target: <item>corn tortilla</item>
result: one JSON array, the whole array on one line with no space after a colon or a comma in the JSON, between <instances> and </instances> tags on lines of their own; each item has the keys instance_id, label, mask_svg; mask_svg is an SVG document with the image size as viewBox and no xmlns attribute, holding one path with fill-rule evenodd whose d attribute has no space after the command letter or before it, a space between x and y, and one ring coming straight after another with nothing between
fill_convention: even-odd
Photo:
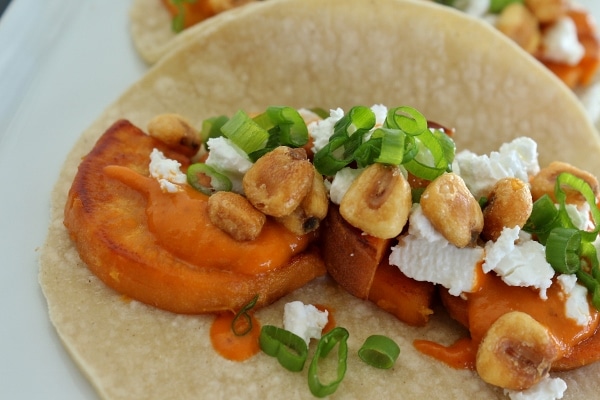
<instances>
[{"instance_id":1,"label":"corn tortilla","mask_svg":"<svg viewBox=\"0 0 600 400\"><path fill-rule=\"evenodd\" d=\"M198 126L204 118L243 110L256 111L275 104L299 107L347 108L360 104L411 105L432 120L457 129L457 147L481 153L496 150L501 143L523 134L538 140L541 166L560 158L600 176L600 144L593 126L575 96L542 66L487 25L458 12L419 0L271 0L226 12L179 35L170 52L159 60L141 80L134 84L84 132L68 156L52 195L52 212L48 236L41 253L39 280L48 304L50 318L69 353L104 399L273 398L301 399L312 397L307 385L307 368L298 374L283 370L275 360L262 353L243 363L229 362L216 354L210 344L208 329L214 317L174 315L125 298L104 286L83 264L62 223L65 199L81 158L90 151L98 137L117 119L126 118L144 129L151 117L162 112L179 112ZM466 333L440 310L426 328L409 327L371 304L346 294L325 276L256 313L261 323L282 326L283 304L295 300L332 307L336 321L350 332L347 375L331 398L352 399L379 398L505 398L501 391L482 382L474 372L452 369L415 351L411 341L424 338L448 344ZM382 371L365 365L355 353L370 334L384 334L394 339L403 349L393 369ZM564 399L593 398L598 390L594 377L600 374L599 363L559 375L569 384Z\"/></svg>"}]
</instances>

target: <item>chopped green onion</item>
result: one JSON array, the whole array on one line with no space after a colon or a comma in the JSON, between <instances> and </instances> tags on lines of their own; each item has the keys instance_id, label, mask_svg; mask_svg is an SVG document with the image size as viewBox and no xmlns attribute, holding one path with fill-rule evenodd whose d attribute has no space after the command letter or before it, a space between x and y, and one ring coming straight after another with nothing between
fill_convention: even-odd
<instances>
[{"instance_id":1,"label":"chopped green onion","mask_svg":"<svg viewBox=\"0 0 600 400\"><path fill-rule=\"evenodd\" d=\"M203 142L206 144L209 139L219 137L224 135L221 130L222 126L230 119L226 116L217 116L204 120L202 124L201 134Z\"/></svg>"},{"instance_id":2,"label":"chopped green onion","mask_svg":"<svg viewBox=\"0 0 600 400\"><path fill-rule=\"evenodd\" d=\"M581 242L581 235L579 229L567 228L554 228L549 235L546 244L546 259L553 267L557 272L567 274L572 274L576 272L580 269L581 262L580 258Z\"/></svg>"},{"instance_id":3,"label":"chopped green onion","mask_svg":"<svg viewBox=\"0 0 600 400\"><path fill-rule=\"evenodd\" d=\"M265 148L269 138L269 133L245 113L240 110L220 128L225 136L241 149L248 154Z\"/></svg>"},{"instance_id":4,"label":"chopped green onion","mask_svg":"<svg viewBox=\"0 0 600 400\"><path fill-rule=\"evenodd\" d=\"M318 107L313 107L315 108L311 108L308 110L314 113L321 118L324 119L328 118L330 114L329 113L328 111L322 108Z\"/></svg>"},{"instance_id":5,"label":"chopped green onion","mask_svg":"<svg viewBox=\"0 0 600 400\"><path fill-rule=\"evenodd\" d=\"M496 14L500 13L509 5L513 3L523 3L523 0L491 0L490 4L489 11Z\"/></svg>"},{"instance_id":6,"label":"chopped green onion","mask_svg":"<svg viewBox=\"0 0 600 400\"><path fill-rule=\"evenodd\" d=\"M552 200L551 197L546 194L534 202L530 216L523 228L526 231L536 235L539 242L545 245L549 234L553 228L562 226L558 217L559 211Z\"/></svg>"},{"instance_id":7,"label":"chopped green onion","mask_svg":"<svg viewBox=\"0 0 600 400\"><path fill-rule=\"evenodd\" d=\"M308 141L308 131L303 118L296 109L289 107L271 106L263 113L253 119L264 129L268 131L275 130L278 139L276 145L282 145L292 147L300 147L305 145Z\"/></svg>"},{"instance_id":8,"label":"chopped green onion","mask_svg":"<svg viewBox=\"0 0 600 400\"><path fill-rule=\"evenodd\" d=\"M417 177L432 180L443 173L451 170L451 165L454 158L455 146L451 138L441 130L430 130L426 118L413 107L403 106L388 110L387 116L381 128L376 129L368 136L368 132L373 128L376 121L373 111L366 107L358 106L353 108L335 124L333 134L330 138L329 143L315 154L314 165L321 174L331 177L338 171L355 161L360 169L374 163L397 165L404 165L407 170Z\"/></svg>"},{"instance_id":9,"label":"chopped green onion","mask_svg":"<svg viewBox=\"0 0 600 400\"><path fill-rule=\"evenodd\" d=\"M290 371L296 372L302 370L308 355L308 347L306 343L302 338L291 332L281 328L271 325L266 325L262 327L259 339L260 348L267 354L278 359L279 362L282 366Z\"/></svg>"},{"instance_id":10,"label":"chopped green onion","mask_svg":"<svg viewBox=\"0 0 600 400\"><path fill-rule=\"evenodd\" d=\"M228 177L218 172L210 166L204 163L196 163L189 166L186 173L188 183L195 189L209 196L218 191L231 191L232 187L232 182Z\"/></svg>"},{"instance_id":11,"label":"chopped green onion","mask_svg":"<svg viewBox=\"0 0 600 400\"><path fill-rule=\"evenodd\" d=\"M348 351L347 342L349 335L348 331L341 327L336 327L323 336L319 341L313 358L309 367L308 376L309 387L313 395L319 397L324 397L335 392L345 375L347 366L347 355ZM337 378L326 384L321 383L319 376L319 360L326 357L337 344L338 350L337 355L338 359L337 366Z\"/></svg>"},{"instance_id":12,"label":"chopped green onion","mask_svg":"<svg viewBox=\"0 0 600 400\"><path fill-rule=\"evenodd\" d=\"M173 18L171 22L171 28L173 32L178 33L184 30L185 12L184 8L183 3L195 3L197 0L171 0L171 2L177 9L177 14Z\"/></svg>"},{"instance_id":13,"label":"chopped green onion","mask_svg":"<svg viewBox=\"0 0 600 400\"><path fill-rule=\"evenodd\" d=\"M231 328L233 332L236 336L244 336L250 332L253 327L252 320L248 312L255 306L259 296L258 297L258 293L254 298L241 309L235 316L231 323ZM240 332L237 328L239 318L244 318L246 321L246 328Z\"/></svg>"},{"instance_id":14,"label":"chopped green onion","mask_svg":"<svg viewBox=\"0 0 600 400\"><path fill-rule=\"evenodd\" d=\"M592 303L596 309L600 310L600 264L594 244L600 230L600 210L596 204L596 199L592 189L584 180L569 173L560 173L556 180L554 194L558 204L558 209L548 195L544 195L534 203L532 213L523 229L537 236L539 241L546 246L546 259L558 273L575 274L580 282L587 288L592 297ZM579 230L571 220L566 208L566 200L567 196L563 188L567 186L580 193L585 199L590 208L590 212L595 228L591 231Z\"/></svg>"},{"instance_id":15,"label":"chopped green onion","mask_svg":"<svg viewBox=\"0 0 600 400\"><path fill-rule=\"evenodd\" d=\"M400 130L411 136L417 136L428 130L427 120L420 112L413 108L408 106L401 106L388 110L386 119L384 123L384 127Z\"/></svg>"},{"instance_id":16,"label":"chopped green onion","mask_svg":"<svg viewBox=\"0 0 600 400\"><path fill-rule=\"evenodd\" d=\"M354 158L353 156L348 157L344 157L344 144L346 143L347 139L343 137L331 138L329 143L315 154L313 159L313 163L319 172L320 173L327 176L333 176L340 170L350 164Z\"/></svg>"},{"instance_id":17,"label":"chopped green onion","mask_svg":"<svg viewBox=\"0 0 600 400\"><path fill-rule=\"evenodd\" d=\"M366 363L377 368L384 369L388 369L393 366L400 353L400 349L396 342L387 336L379 335L372 335L367 338L358 352L359 357Z\"/></svg>"}]
</instances>

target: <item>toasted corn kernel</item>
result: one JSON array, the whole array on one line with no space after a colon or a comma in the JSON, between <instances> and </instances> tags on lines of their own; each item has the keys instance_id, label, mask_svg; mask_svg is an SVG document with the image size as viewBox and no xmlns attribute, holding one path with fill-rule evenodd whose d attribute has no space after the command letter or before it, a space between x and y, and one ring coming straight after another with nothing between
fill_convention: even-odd
<instances>
[{"instance_id":1,"label":"toasted corn kernel","mask_svg":"<svg viewBox=\"0 0 600 400\"><path fill-rule=\"evenodd\" d=\"M357 177L341 200L339 209L340 213L346 221L370 235L381 238L393 238L400 234L407 221L412 204L410 185L398 167L388 166L376 163L368 167Z\"/></svg>"},{"instance_id":2,"label":"toasted corn kernel","mask_svg":"<svg viewBox=\"0 0 600 400\"><path fill-rule=\"evenodd\" d=\"M243 178L243 186L245 194L254 207L266 214L276 217L281 217L292 213L300 204L308 193L313 183L314 169L312 164L307 158L305 150L301 148L293 149L285 146L281 146L261 157L248 171Z\"/></svg>"},{"instance_id":3,"label":"toasted corn kernel","mask_svg":"<svg viewBox=\"0 0 600 400\"><path fill-rule=\"evenodd\" d=\"M479 204L469 190L461 177L453 173L446 173L433 180L423 192L420 202L424 214L436 229L451 243L458 247L465 247L474 242L483 229L483 215Z\"/></svg>"},{"instance_id":4,"label":"toasted corn kernel","mask_svg":"<svg viewBox=\"0 0 600 400\"><path fill-rule=\"evenodd\" d=\"M326 217L329 204L327 193L323 178L320 174L315 171L312 185L310 191L300 204L291 214L276 219L284 225L287 229L296 234L303 235L315 230L319 227L321 221Z\"/></svg>"},{"instance_id":5,"label":"toasted corn kernel","mask_svg":"<svg viewBox=\"0 0 600 400\"><path fill-rule=\"evenodd\" d=\"M525 0L524 2L526 6L540 23L550 23L555 21L562 16L565 15L568 7L568 2L565 0Z\"/></svg>"},{"instance_id":6,"label":"toasted corn kernel","mask_svg":"<svg viewBox=\"0 0 600 400\"><path fill-rule=\"evenodd\" d=\"M496 22L496 28L510 38L526 51L532 54L536 52L541 42L541 31L537 20L533 14L522 3L510 3L500 14Z\"/></svg>"},{"instance_id":7,"label":"toasted corn kernel","mask_svg":"<svg viewBox=\"0 0 600 400\"><path fill-rule=\"evenodd\" d=\"M558 175L564 172L569 173L578 177L589 184L594 194L598 197L599 187L599 183L596 177L588 172L580 169L564 162L554 161L540 171L531 181L531 191L534 202L545 194L549 195L555 202L554 189ZM572 190L568 187L562 188L565 191L568 203L580 205L586 202L579 192Z\"/></svg>"},{"instance_id":8,"label":"toasted corn kernel","mask_svg":"<svg viewBox=\"0 0 600 400\"><path fill-rule=\"evenodd\" d=\"M515 390L524 390L536 384L549 372L552 363L558 356L558 346L546 328L529 315L519 311L512 311L498 318L491 326L479 346L476 358L476 370L484 381L503 388Z\"/></svg>"},{"instance_id":9,"label":"toasted corn kernel","mask_svg":"<svg viewBox=\"0 0 600 400\"><path fill-rule=\"evenodd\" d=\"M483 210L484 224L482 236L486 240L491 240L495 241L500 235L504 227L513 228L517 226L521 227L524 226L532 211L533 202L531 193L527 184L519 179L515 178L505 178L496 182L489 196L487 204Z\"/></svg>"},{"instance_id":10,"label":"toasted corn kernel","mask_svg":"<svg viewBox=\"0 0 600 400\"><path fill-rule=\"evenodd\" d=\"M256 239L259 235L266 220L266 216L262 213L254 208L243 196L233 192L219 191L209 197L208 204L208 212L210 220L213 224L228 234L237 241L247 241Z\"/></svg>"},{"instance_id":11,"label":"toasted corn kernel","mask_svg":"<svg viewBox=\"0 0 600 400\"><path fill-rule=\"evenodd\" d=\"M185 118L177 114L161 114L156 116L149 122L147 127L149 135L163 142L172 149L179 151L190 157L196 154L200 148L201 140L199 133Z\"/></svg>"}]
</instances>

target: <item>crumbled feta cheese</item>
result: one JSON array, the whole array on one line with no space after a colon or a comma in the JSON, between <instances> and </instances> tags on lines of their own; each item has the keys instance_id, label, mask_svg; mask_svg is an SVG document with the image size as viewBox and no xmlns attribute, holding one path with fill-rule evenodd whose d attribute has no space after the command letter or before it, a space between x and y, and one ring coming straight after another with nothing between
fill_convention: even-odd
<instances>
[{"instance_id":1,"label":"crumbled feta cheese","mask_svg":"<svg viewBox=\"0 0 600 400\"><path fill-rule=\"evenodd\" d=\"M546 291L552 284L552 279L555 271L545 258L545 247L538 242L531 240L524 240L519 235L520 230L518 226L514 228L504 228L496 242L488 241L485 246L486 254L483 269L485 273L493 270L500 276L505 283L511 286L517 286L534 287L540 290L540 298L547 299Z\"/></svg>"},{"instance_id":2,"label":"crumbled feta cheese","mask_svg":"<svg viewBox=\"0 0 600 400\"><path fill-rule=\"evenodd\" d=\"M245 152L225 137L210 138L207 143L210 150L206 163L228 177L232 183L232 191L239 193L243 193L242 179L245 173L250 169L253 164L249 159Z\"/></svg>"},{"instance_id":3,"label":"crumbled feta cheese","mask_svg":"<svg viewBox=\"0 0 600 400\"><path fill-rule=\"evenodd\" d=\"M328 311L321 311L311 304L307 305L304 304L300 301L294 301L284 305L284 329L285 329L299 336L308 344L309 344L311 338L317 339L321 338L322 331L328 321Z\"/></svg>"},{"instance_id":4,"label":"crumbled feta cheese","mask_svg":"<svg viewBox=\"0 0 600 400\"><path fill-rule=\"evenodd\" d=\"M539 383L528 389L521 391L504 389L505 394L509 396L511 400L553 400L562 399L567 387L566 382L559 378L552 378L549 376L545 376Z\"/></svg>"},{"instance_id":5,"label":"crumbled feta cheese","mask_svg":"<svg viewBox=\"0 0 600 400\"><path fill-rule=\"evenodd\" d=\"M311 150L316 153L328 144L329 139L333 134L335 124L344 116L344 112L340 107L334 110L330 110L330 115L329 117L311 124L307 128L309 132L309 136L313 138L313 146Z\"/></svg>"},{"instance_id":6,"label":"crumbled feta cheese","mask_svg":"<svg viewBox=\"0 0 600 400\"><path fill-rule=\"evenodd\" d=\"M371 107L371 109L375 115L376 119L375 128L380 127L382 126L385 121L387 117L388 110L386 106L380 104L376 104Z\"/></svg>"},{"instance_id":7,"label":"crumbled feta cheese","mask_svg":"<svg viewBox=\"0 0 600 400\"><path fill-rule=\"evenodd\" d=\"M562 16L554 23L545 30L542 39L542 57L547 60L563 63L573 66L578 64L585 54L585 50L583 46L579 41L577 33L577 28L573 20L567 16Z\"/></svg>"},{"instance_id":8,"label":"crumbled feta cheese","mask_svg":"<svg viewBox=\"0 0 600 400\"><path fill-rule=\"evenodd\" d=\"M565 208L568 215L571 220L577 229L584 230L593 230L593 222L591 218L590 211L590 205L586 202L579 207L573 204L566 204Z\"/></svg>"},{"instance_id":9,"label":"crumbled feta cheese","mask_svg":"<svg viewBox=\"0 0 600 400\"><path fill-rule=\"evenodd\" d=\"M488 155L477 155L467 150L458 153L453 164L453 170L462 177L467 186L476 198L488 195L492 187L499 179L507 177L516 177L527 183L530 176L538 173L540 168L537 157L537 143L528 137L521 137L502 145L498 152L492 152Z\"/></svg>"},{"instance_id":10,"label":"crumbled feta cheese","mask_svg":"<svg viewBox=\"0 0 600 400\"><path fill-rule=\"evenodd\" d=\"M590 306L588 300L588 292L586 288L577 282L577 277L572 274L562 274L557 277L557 281L560 285L566 297L565 306L565 314L567 317L576 321L579 326L586 326L591 321Z\"/></svg>"},{"instance_id":11,"label":"crumbled feta cheese","mask_svg":"<svg viewBox=\"0 0 600 400\"><path fill-rule=\"evenodd\" d=\"M172 193L182 190L179 185L187 183L187 177L180 169L181 165L178 161L166 158L164 154L158 149L154 148L150 155L150 161L149 170L151 177L155 178L159 183L162 191Z\"/></svg>"},{"instance_id":12,"label":"crumbled feta cheese","mask_svg":"<svg viewBox=\"0 0 600 400\"><path fill-rule=\"evenodd\" d=\"M344 168L336 173L329 189L330 198L333 203L339 205L343 197L347 191L354 180L362 173L363 169Z\"/></svg>"},{"instance_id":13,"label":"crumbled feta cheese","mask_svg":"<svg viewBox=\"0 0 600 400\"><path fill-rule=\"evenodd\" d=\"M389 259L390 265L395 265L407 276L415 280L431 282L446 287L452 295L457 296L464 292L472 292L477 286L477 268L484 256L484 251L482 247L466 248L459 248L451 244L441 235L435 229L423 214L419 205L415 205L409 218L409 234L399 240L398 244L393 247Z\"/></svg>"}]
</instances>

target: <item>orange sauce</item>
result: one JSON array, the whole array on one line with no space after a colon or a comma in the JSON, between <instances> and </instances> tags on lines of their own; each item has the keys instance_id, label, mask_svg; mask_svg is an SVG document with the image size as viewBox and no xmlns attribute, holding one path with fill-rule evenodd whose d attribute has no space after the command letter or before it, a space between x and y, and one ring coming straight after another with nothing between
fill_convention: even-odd
<instances>
[{"instance_id":1,"label":"orange sauce","mask_svg":"<svg viewBox=\"0 0 600 400\"><path fill-rule=\"evenodd\" d=\"M573 320L566 317L564 313L564 297L560 285L555 283L547 291L548 300L540 299L538 291L526 287L508 286L499 277L492 273L484 274L481 291L467 295L467 299L465 303L467 310L470 338L460 339L452 345L446 346L427 341L415 341L414 345L418 350L443 362L455 368L473 368L478 345L492 324L502 315L511 311L521 311L527 313L548 329L558 345L559 359L569 355L574 347L595 333L600 321L600 313L591 307L591 319L583 326L579 325Z\"/></svg>"},{"instance_id":2,"label":"orange sauce","mask_svg":"<svg viewBox=\"0 0 600 400\"><path fill-rule=\"evenodd\" d=\"M305 250L313 235L297 236L275 221L267 220L258 239L244 242L237 241L210 222L207 211L208 197L188 186L182 186L185 190L174 193L164 193L155 179L143 176L125 167L110 166L105 168L107 174L147 196L148 202L146 211L149 229L156 238L156 244L182 259L190 263L192 268L196 265L210 265L215 268L245 274L258 274L273 270L287 263L292 256Z\"/></svg>"},{"instance_id":3,"label":"orange sauce","mask_svg":"<svg viewBox=\"0 0 600 400\"><path fill-rule=\"evenodd\" d=\"M192 3L188 2L183 2L182 5L184 12L184 28L187 28L203 20L215 15L216 13L212 6L210 1L199 0ZM163 4L167 9L173 18L179 13L177 7L169 0L162 0Z\"/></svg>"},{"instance_id":4,"label":"orange sauce","mask_svg":"<svg viewBox=\"0 0 600 400\"><path fill-rule=\"evenodd\" d=\"M319 304L314 304L315 308L322 312L327 311L328 313L328 320L327 324L323 327L322 333L324 334L330 331L334 328L336 327L336 322L334 314L334 310L331 307Z\"/></svg>"},{"instance_id":5,"label":"orange sauce","mask_svg":"<svg viewBox=\"0 0 600 400\"><path fill-rule=\"evenodd\" d=\"M211 326L210 333L211 343L216 352L226 359L233 361L243 361L249 359L260 351L259 339L261 328L259 323L252 313L248 313L252 322L252 326L249 332L242 336L238 336L233 332L232 323L235 317L234 313L223 313L217 315ZM243 318L239 318L237 322L236 329L243 332L247 327L247 320Z\"/></svg>"},{"instance_id":6,"label":"orange sauce","mask_svg":"<svg viewBox=\"0 0 600 400\"><path fill-rule=\"evenodd\" d=\"M456 369L474 369L475 365L475 356L478 348L470 338L466 337L458 340L450 346L445 346L438 343L426 340L415 340L413 344L417 350L424 354L435 358Z\"/></svg>"}]
</instances>

